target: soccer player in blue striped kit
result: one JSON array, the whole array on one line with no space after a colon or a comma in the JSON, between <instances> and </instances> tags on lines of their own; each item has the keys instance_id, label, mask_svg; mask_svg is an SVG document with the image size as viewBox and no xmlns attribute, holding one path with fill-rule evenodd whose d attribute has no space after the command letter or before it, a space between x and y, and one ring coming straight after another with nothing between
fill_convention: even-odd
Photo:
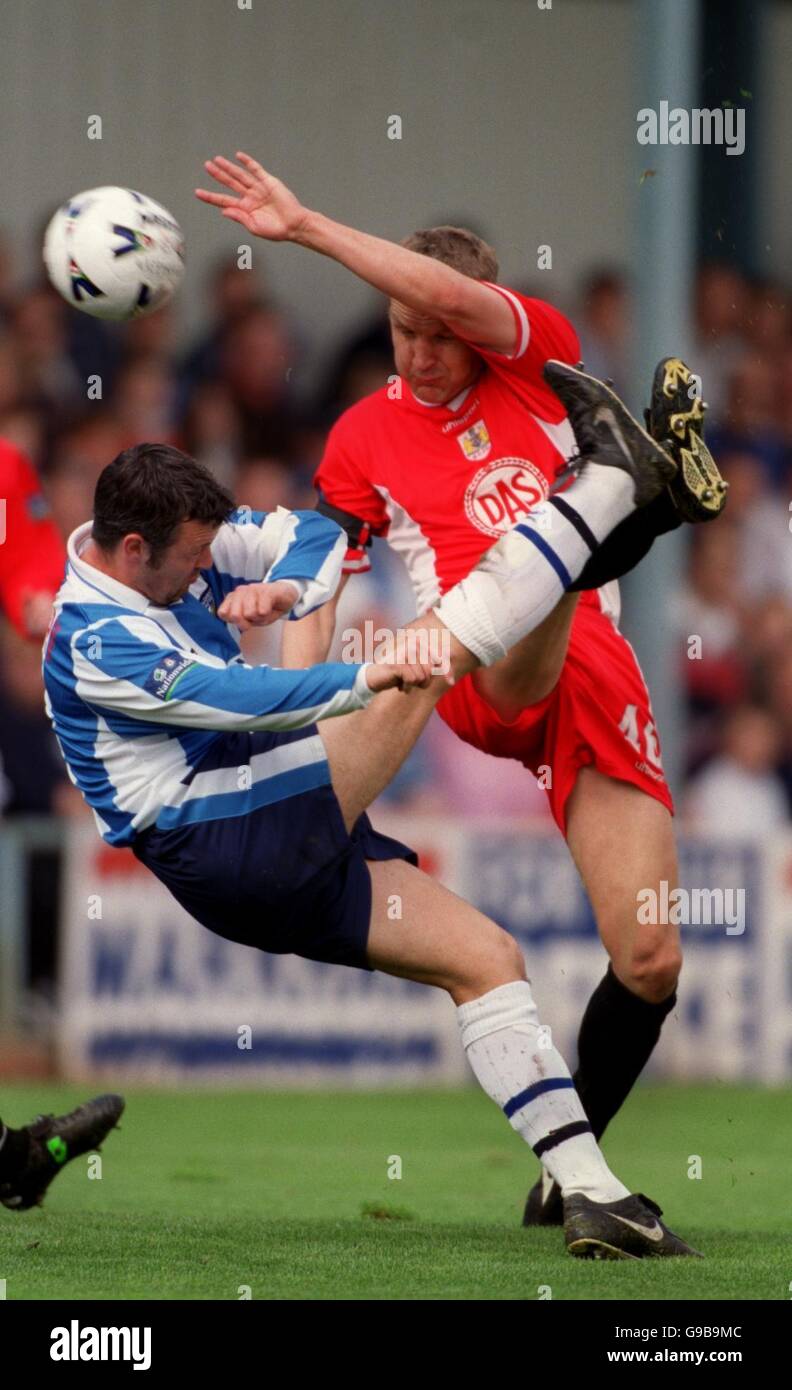
<instances>
[{"instance_id":1,"label":"soccer player in blue striped kit","mask_svg":"<svg viewBox=\"0 0 792 1390\"><path fill-rule=\"evenodd\" d=\"M249 626L304 616L333 595L340 576L347 538L334 522L314 511L261 514L238 508L207 470L173 448L147 443L121 453L98 478L93 520L71 535L66 580L59 593L43 659L47 707L72 778L91 806L105 842L131 848L198 922L229 939L267 950L391 973L445 989L456 1006L463 1045L478 1080L563 1189L566 1247L573 1255L613 1258L696 1254L660 1221L660 1208L623 1185L604 1162L562 1057L543 1035L519 947L505 931L417 869L414 851L374 830L364 812L394 773L368 732L366 705L389 699L411 746L449 683L480 664L491 664L549 613L596 548L622 519L655 497L677 468L603 384L563 364L547 364L548 380L567 406L584 465L550 518L529 519L502 538L414 629L446 628L451 670L440 676L421 663L326 664L301 671L248 666L240 653L239 634ZM394 893L402 899L402 920L393 921L386 910ZM334 726L333 715L354 714Z\"/></svg>"}]
</instances>

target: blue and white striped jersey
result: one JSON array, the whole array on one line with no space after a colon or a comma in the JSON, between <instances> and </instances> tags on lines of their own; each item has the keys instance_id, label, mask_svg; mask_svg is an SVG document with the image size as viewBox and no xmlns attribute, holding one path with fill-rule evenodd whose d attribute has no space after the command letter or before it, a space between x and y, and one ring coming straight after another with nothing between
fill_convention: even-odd
<instances>
[{"instance_id":1,"label":"blue and white striped jersey","mask_svg":"<svg viewBox=\"0 0 792 1390\"><path fill-rule=\"evenodd\" d=\"M300 618L329 599L338 585L347 537L335 523L313 511L260 513L239 507L219 529L211 547L213 561L178 602L163 608L82 560L79 555L91 535L91 522L77 529L68 540L68 566L44 649L45 700L70 776L94 812L100 834L110 845L126 845L153 823L163 828L238 815L331 781L321 738L309 727L318 719L362 708L372 697L361 665L330 663L302 671L246 665L240 651L238 630L219 619L215 610L231 590L244 583L292 579L300 596L290 616ZM253 756L250 767L217 768L202 773L199 765L225 732L303 730L304 737L273 737L271 749Z\"/></svg>"}]
</instances>

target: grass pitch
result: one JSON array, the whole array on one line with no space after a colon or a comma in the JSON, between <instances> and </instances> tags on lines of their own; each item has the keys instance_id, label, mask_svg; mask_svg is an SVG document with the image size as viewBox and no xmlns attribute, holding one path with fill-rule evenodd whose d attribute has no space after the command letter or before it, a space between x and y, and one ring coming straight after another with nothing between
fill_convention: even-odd
<instances>
[{"instance_id":1,"label":"grass pitch","mask_svg":"<svg viewBox=\"0 0 792 1390\"><path fill-rule=\"evenodd\" d=\"M89 1178L89 1158L77 1159L55 1182L42 1209L18 1215L0 1209L0 1280L6 1279L6 1299L176 1299L537 1300L548 1285L553 1299L789 1299L792 1276L792 1168L789 1163L792 1093L727 1086L646 1086L635 1092L605 1138L610 1165L632 1189L646 1192L662 1205L669 1224L708 1256L705 1261L588 1262L568 1257L558 1229L521 1230L522 1202L537 1170L535 1160L488 1099L479 1091L398 1093L130 1092L121 1129L105 1144L101 1180ZM42 1111L63 1112L89 1093L84 1088L3 1086L1 1114L16 1126ZM701 1179L690 1178L695 1156L701 1160Z\"/></svg>"}]
</instances>

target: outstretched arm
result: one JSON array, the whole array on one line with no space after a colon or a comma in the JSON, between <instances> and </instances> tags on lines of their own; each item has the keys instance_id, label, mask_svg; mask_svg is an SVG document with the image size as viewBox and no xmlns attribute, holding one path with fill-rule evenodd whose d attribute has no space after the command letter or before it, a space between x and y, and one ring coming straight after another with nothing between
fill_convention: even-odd
<instances>
[{"instance_id":1,"label":"outstretched arm","mask_svg":"<svg viewBox=\"0 0 792 1390\"><path fill-rule=\"evenodd\" d=\"M363 708L378 690L427 688L432 677L430 664L418 662L351 664L335 663L299 670L247 666L241 662L224 665L222 661L162 644L162 629L148 618L128 621L125 617L104 620L76 633L70 642L68 662L63 651L54 652L53 681L61 675L87 705L166 727L231 731L300 729L318 721Z\"/></svg>"},{"instance_id":2,"label":"outstretched arm","mask_svg":"<svg viewBox=\"0 0 792 1390\"><path fill-rule=\"evenodd\" d=\"M204 163L207 171L230 191L227 195L196 188L196 197L221 209L222 215L243 225L250 233L273 241L292 241L332 258L390 298L427 317L438 318L450 328L471 341L504 353L514 351L516 336L514 318L507 302L485 285L432 258L336 222L322 214L305 208L290 190L249 155L237 151L238 165L220 155Z\"/></svg>"}]
</instances>

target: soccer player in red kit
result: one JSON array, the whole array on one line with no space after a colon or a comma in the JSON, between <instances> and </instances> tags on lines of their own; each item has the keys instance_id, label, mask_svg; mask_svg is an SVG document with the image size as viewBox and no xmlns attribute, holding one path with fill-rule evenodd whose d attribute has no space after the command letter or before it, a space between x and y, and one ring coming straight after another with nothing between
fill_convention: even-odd
<instances>
[{"instance_id":1,"label":"soccer player in red kit","mask_svg":"<svg viewBox=\"0 0 792 1390\"><path fill-rule=\"evenodd\" d=\"M33 638L44 636L51 617L53 596L62 582L66 557L63 541L52 519L34 469L24 454L8 441L0 439L0 609L22 636Z\"/></svg>"},{"instance_id":2,"label":"soccer player in red kit","mask_svg":"<svg viewBox=\"0 0 792 1390\"><path fill-rule=\"evenodd\" d=\"M63 581L66 553L60 533L51 518L35 472L25 455L7 440L0 439L0 609L23 637L39 640L46 632L52 616L53 597ZM0 1121L0 1202L10 1210L23 1211L40 1203L48 1186L69 1160L98 1148L125 1108L121 1097L108 1095L95 1098L64 1117L43 1116L16 1131Z\"/></svg>"},{"instance_id":3,"label":"soccer player in red kit","mask_svg":"<svg viewBox=\"0 0 792 1390\"><path fill-rule=\"evenodd\" d=\"M574 437L560 401L542 377L548 358L574 364L580 354L577 334L558 309L496 284L498 266L491 248L465 229L437 228L415 234L400 246L347 227L303 207L289 189L241 152L236 164L218 156L205 167L230 193L196 192L251 232L270 240L289 240L331 257L389 297L397 377L344 412L331 431L317 477L320 507L348 530L347 572L367 570L370 536L385 536L407 565L422 614L470 570L490 545L548 497L574 450ZM720 511L726 491L699 434L702 406L687 391L693 377L678 359L665 359L656 372L649 426L681 464L683 449L698 462L701 478L690 495L687 466L667 494L620 538L604 572L602 551L572 591L572 583L547 619L503 658L458 682L437 706L443 719L464 739L485 752L551 770L550 805L584 882L611 963L587 1007L580 1030L575 1083L597 1137L620 1107L656 1044L664 1018L673 1006L681 958L678 930L672 925L641 926L637 920L637 892L678 875L670 801L648 692L631 647L618 630L618 588L612 583L594 587L630 568L657 535L685 520L704 520ZM284 638L284 664L299 668L325 659L332 636L335 603L291 626ZM562 1220L558 1191L544 1174L529 1196L524 1224L549 1224ZM383 702L380 734L383 760L391 759L406 733Z\"/></svg>"}]
</instances>

